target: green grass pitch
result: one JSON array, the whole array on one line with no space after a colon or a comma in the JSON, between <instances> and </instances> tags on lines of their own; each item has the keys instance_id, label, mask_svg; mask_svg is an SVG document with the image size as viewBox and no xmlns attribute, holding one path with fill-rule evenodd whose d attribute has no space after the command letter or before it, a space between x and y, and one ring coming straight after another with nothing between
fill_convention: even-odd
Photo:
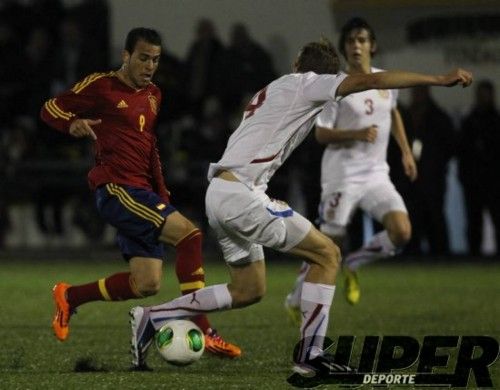
<instances>
[{"instance_id":1,"label":"green grass pitch","mask_svg":"<svg viewBox=\"0 0 500 390\"><path fill-rule=\"evenodd\" d=\"M190 366L180 368L165 364L153 348L148 359L154 371L141 373L129 372L129 338L128 309L136 304L156 303L175 296L178 288L171 264L166 263L164 281L160 295L146 300L115 303L99 302L82 306L72 319L70 337L66 343L56 342L50 327L52 311L51 288L56 281L63 280L76 284L94 280L127 268L121 261L23 261L19 259L0 259L0 389L264 389L288 389L286 378L290 372L290 356L299 333L287 320L283 307L284 297L293 283L299 263L278 259L268 263L268 293L261 303L249 308L210 315L211 321L226 339L238 342L245 354L238 360L225 360L205 354L199 361ZM345 302L340 279L331 313L329 335L335 340L338 335L355 335L358 341L367 335L408 335L420 339L426 335L488 335L500 340L500 264L408 262L402 260L376 264L361 270L360 277L363 291L360 304L352 307ZM220 260L206 263L207 285L227 281L227 271ZM500 364L498 360L490 367L494 386L500 389ZM474 388L475 380L471 377L468 388Z\"/></svg>"}]
</instances>

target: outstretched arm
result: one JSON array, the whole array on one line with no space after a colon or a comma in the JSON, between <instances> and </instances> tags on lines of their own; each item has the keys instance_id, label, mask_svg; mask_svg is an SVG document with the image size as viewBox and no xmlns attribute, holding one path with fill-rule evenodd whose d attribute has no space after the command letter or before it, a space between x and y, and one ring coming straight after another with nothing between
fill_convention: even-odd
<instances>
[{"instance_id":1,"label":"outstretched arm","mask_svg":"<svg viewBox=\"0 0 500 390\"><path fill-rule=\"evenodd\" d=\"M436 86L451 87L457 85L461 85L465 87L469 86L472 82L472 74L465 70L459 68L444 75L432 75L402 71L394 71L380 72L368 74L353 74L346 77L338 87L337 92L337 96L345 96L353 93L371 89L395 89L404 88L427 85L432 86Z\"/></svg>"}]
</instances>

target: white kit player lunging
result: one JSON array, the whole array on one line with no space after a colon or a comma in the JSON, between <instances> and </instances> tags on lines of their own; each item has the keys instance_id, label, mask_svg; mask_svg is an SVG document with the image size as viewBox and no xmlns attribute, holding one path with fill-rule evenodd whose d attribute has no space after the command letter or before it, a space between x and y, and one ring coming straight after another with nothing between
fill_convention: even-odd
<instances>
[{"instance_id":1,"label":"white kit player lunging","mask_svg":"<svg viewBox=\"0 0 500 390\"><path fill-rule=\"evenodd\" d=\"M210 183L206 196L206 206L209 223L215 231L230 273L230 283L206 287L163 304L149 307L136 307L131 310L133 364L138 367L145 366L145 355L155 332L169 320L190 317L198 314L244 307L260 301L265 292L265 268L263 246L303 257L310 265L302 290L301 305L303 316L300 349L294 357L296 375L313 376L317 378L327 377L335 372L351 370L333 362L331 356L322 351L329 318L329 311L335 291L335 279L340 266L340 253L338 247L307 220L283 202L271 200L265 193L269 181L274 173L311 130L317 115L325 103L362 90L409 87L417 85L466 86L472 82L472 75L466 71L458 69L446 75L436 76L405 72L383 72L371 74L338 75L338 60L334 47L326 41L309 43L302 48L294 65L294 73L286 75L274 81L256 95L247 107L240 125L231 136L222 158L216 163L210 165L208 176Z\"/></svg>"},{"instance_id":2,"label":"white kit player lunging","mask_svg":"<svg viewBox=\"0 0 500 390\"><path fill-rule=\"evenodd\" d=\"M389 167L386 161L387 149L391 132L401 149L403 169L412 182L417 178L417 168L406 135L401 116L397 108L397 90L369 90L350 95L338 102L334 101L328 103L318 117L316 123L316 138L318 142L327 146L323 154L321 170L321 179L322 191L320 208L320 230L331 238L341 247L349 223L354 212L359 207L383 225L385 229L374 235L364 247L346 256L343 263L343 269L346 277L345 290L347 302L357 304L361 296L356 270L363 264L394 255L398 249L405 245L411 239L411 225L403 199L396 190L389 177ZM353 18L343 26L339 41L340 50L348 62L347 74L361 73L366 74L382 71L371 66L371 59L377 49L374 31L366 21L360 18ZM300 297L302 285L307 269L307 264L303 264L293 290L287 297L285 305L293 321L300 324Z\"/></svg>"}]
</instances>

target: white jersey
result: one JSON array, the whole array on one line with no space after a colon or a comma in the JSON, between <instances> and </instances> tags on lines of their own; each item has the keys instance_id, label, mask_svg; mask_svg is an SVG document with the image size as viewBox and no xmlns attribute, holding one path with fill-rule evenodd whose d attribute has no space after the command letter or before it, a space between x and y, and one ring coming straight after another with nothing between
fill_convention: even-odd
<instances>
[{"instance_id":1,"label":"white jersey","mask_svg":"<svg viewBox=\"0 0 500 390\"><path fill-rule=\"evenodd\" d=\"M316 124L321 127L345 130L359 130L374 125L378 126L377 140L373 143L355 141L348 144L332 143L327 146L322 157L321 178L323 193L329 193L335 190L341 183L350 182L361 182L367 180L370 175L376 172L388 174L389 170L386 157L391 128L391 110L397 106L397 90L368 90L347 96L340 101L332 101L327 103L317 119ZM372 72L380 72L380 69L372 68Z\"/></svg>"},{"instance_id":2,"label":"white jersey","mask_svg":"<svg viewBox=\"0 0 500 390\"><path fill-rule=\"evenodd\" d=\"M222 157L217 163L210 164L208 175L210 181L218 170L229 170L244 184L251 189L257 188L264 191L267 189L267 184L275 172L279 168L292 152L304 139L312 128L317 115L323 107L325 102L336 100L337 88L347 75L343 74L335 75L319 75L314 72L289 74L281 77L256 94L246 109L241 123L228 140L228 144Z\"/></svg>"}]
</instances>

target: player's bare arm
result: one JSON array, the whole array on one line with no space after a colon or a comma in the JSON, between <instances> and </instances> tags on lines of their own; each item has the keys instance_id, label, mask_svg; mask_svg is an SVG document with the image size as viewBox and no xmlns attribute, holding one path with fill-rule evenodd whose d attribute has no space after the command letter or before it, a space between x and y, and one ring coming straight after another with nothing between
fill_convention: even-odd
<instances>
[{"instance_id":1,"label":"player's bare arm","mask_svg":"<svg viewBox=\"0 0 500 390\"><path fill-rule=\"evenodd\" d=\"M346 96L353 93L371 89L383 89L406 88L424 85L450 87L457 85L461 85L465 87L469 86L472 82L473 78L471 73L463 69L458 68L444 75L433 75L401 71L391 71L366 74L352 74L345 78L339 86L337 92L337 96Z\"/></svg>"},{"instance_id":2,"label":"player's bare arm","mask_svg":"<svg viewBox=\"0 0 500 390\"><path fill-rule=\"evenodd\" d=\"M371 126L358 130L347 130L332 128L332 129L319 126L316 126L315 131L315 135L317 142L323 145L334 143L349 143L355 141L374 143L377 137L378 131L377 125L371 125Z\"/></svg>"},{"instance_id":3,"label":"player's bare arm","mask_svg":"<svg viewBox=\"0 0 500 390\"><path fill-rule=\"evenodd\" d=\"M395 108L391 110L391 115L392 123L391 132L399 147L401 152L402 159L402 163L404 171L411 181L415 181L417 177L418 173L416 164L410 147L408 142L404 125L399 109Z\"/></svg>"},{"instance_id":4,"label":"player's bare arm","mask_svg":"<svg viewBox=\"0 0 500 390\"><path fill-rule=\"evenodd\" d=\"M85 137L89 137L93 139L93 140L97 140L97 136L91 127L101 123L101 119L94 120L90 119L75 119L71 124L69 130L69 134L77 138Z\"/></svg>"}]
</instances>

